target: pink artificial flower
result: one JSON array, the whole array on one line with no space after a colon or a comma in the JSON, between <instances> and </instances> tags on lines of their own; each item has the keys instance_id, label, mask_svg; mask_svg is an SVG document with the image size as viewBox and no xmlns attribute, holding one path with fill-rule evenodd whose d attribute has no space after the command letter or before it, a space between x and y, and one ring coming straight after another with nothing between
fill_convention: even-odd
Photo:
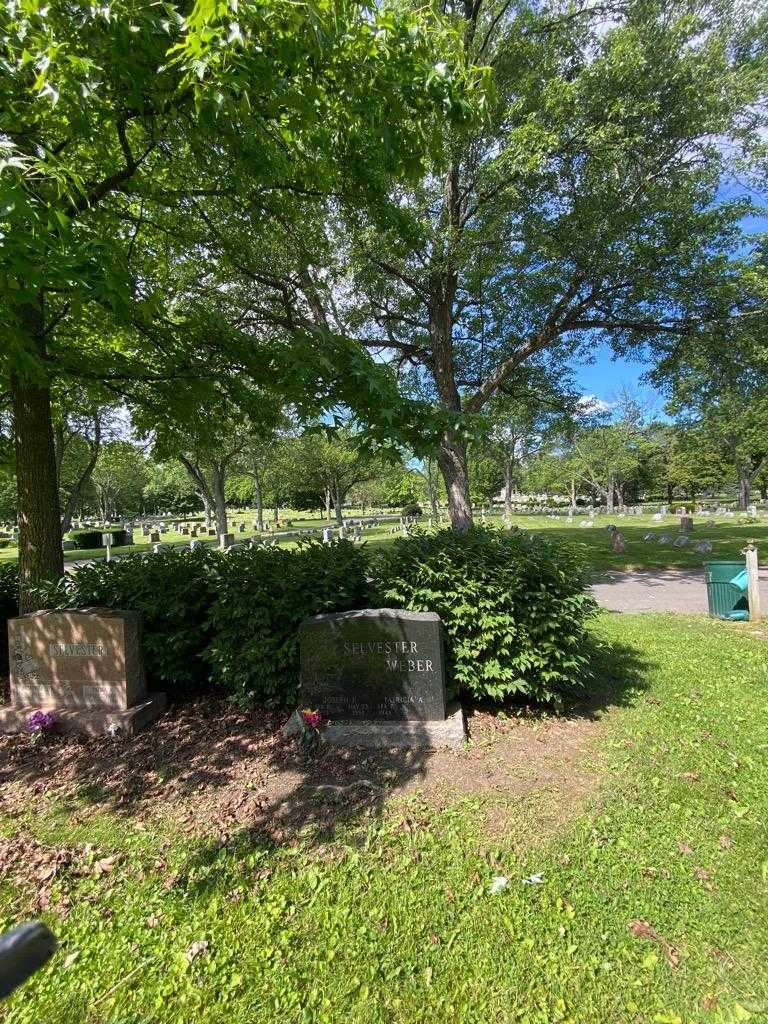
<instances>
[{"instance_id":1,"label":"pink artificial flower","mask_svg":"<svg viewBox=\"0 0 768 1024\"><path fill-rule=\"evenodd\" d=\"M319 710L314 710L307 708L300 711L300 716L305 725L309 728L314 729L319 728L322 723L322 716Z\"/></svg>"}]
</instances>

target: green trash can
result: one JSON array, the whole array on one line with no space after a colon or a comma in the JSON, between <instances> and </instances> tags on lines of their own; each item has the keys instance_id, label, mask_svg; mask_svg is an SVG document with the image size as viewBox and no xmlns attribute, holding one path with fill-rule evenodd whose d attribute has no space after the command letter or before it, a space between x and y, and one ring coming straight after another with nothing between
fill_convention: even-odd
<instances>
[{"instance_id":1,"label":"green trash can","mask_svg":"<svg viewBox=\"0 0 768 1024\"><path fill-rule=\"evenodd\" d=\"M745 578L745 563L732 561L705 562L705 568L709 614L713 617L735 620L746 620L750 617L746 587L742 583Z\"/></svg>"}]
</instances>

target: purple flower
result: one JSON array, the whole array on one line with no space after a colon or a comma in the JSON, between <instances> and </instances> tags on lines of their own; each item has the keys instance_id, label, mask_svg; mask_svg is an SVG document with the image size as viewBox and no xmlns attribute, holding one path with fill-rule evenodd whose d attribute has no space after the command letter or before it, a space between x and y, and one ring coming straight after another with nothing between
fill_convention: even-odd
<instances>
[{"instance_id":1,"label":"purple flower","mask_svg":"<svg viewBox=\"0 0 768 1024\"><path fill-rule=\"evenodd\" d=\"M48 712L39 710L32 713L27 717L26 724L27 730L32 733L40 733L52 730L56 723L56 716L54 712Z\"/></svg>"}]
</instances>

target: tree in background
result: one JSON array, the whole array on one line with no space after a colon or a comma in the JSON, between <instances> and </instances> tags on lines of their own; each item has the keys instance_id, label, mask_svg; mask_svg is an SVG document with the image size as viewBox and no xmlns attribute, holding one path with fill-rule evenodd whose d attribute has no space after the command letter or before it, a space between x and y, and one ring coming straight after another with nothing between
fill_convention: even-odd
<instances>
[{"instance_id":1,"label":"tree in background","mask_svg":"<svg viewBox=\"0 0 768 1024\"><path fill-rule=\"evenodd\" d=\"M667 450L663 478L667 488L667 497L670 502L676 490L683 490L693 503L703 492L717 493L724 485L733 481L735 476L733 468L724 457L722 449L701 426L692 421L683 419L676 422L670 430L671 439Z\"/></svg>"},{"instance_id":2,"label":"tree in background","mask_svg":"<svg viewBox=\"0 0 768 1024\"><path fill-rule=\"evenodd\" d=\"M514 381L501 386L497 393L489 402L486 415L490 425L485 447L503 474L503 487L506 522L510 523L513 509L512 500L514 487L519 486L524 469L539 452L550 446L555 439L566 439L571 435L580 400L567 368L563 366L532 363L520 369Z\"/></svg>"},{"instance_id":3,"label":"tree in background","mask_svg":"<svg viewBox=\"0 0 768 1024\"><path fill-rule=\"evenodd\" d=\"M751 492L756 479L768 463L768 390L761 394L746 395L742 393L724 392L703 411L700 423L701 430L710 444L718 446L723 456L734 469L737 481L739 509L746 510L750 502Z\"/></svg>"},{"instance_id":4,"label":"tree in background","mask_svg":"<svg viewBox=\"0 0 768 1024\"><path fill-rule=\"evenodd\" d=\"M438 454L455 530L466 530L472 522L466 448L475 415L537 355L547 351L564 360L608 340L616 352L697 335L710 314L711 299L735 271L722 256L735 246L744 205L718 202L718 185L728 159L762 116L751 104L762 91L761 51L754 43L755 19L739 5L669 0L631 1L612 8L609 22L601 5L478 2L447 5L463 21L467 61L493 65L495 94L486 119L469 131L449 131L450 162L424 179L418 188L392 192L388 231L355 210L341 209L342 226L334 225L344 286L334 289L333 274L318 286L319 302L338 331L355 332L365 346L391 356L397 369L417 373L438 406L452 417L443 430ZM340 305L333 300L338 293L353 297Z\"/></svg>"},{"instance_id":5,"label":"tree in background","mask_svg":"<svg viewBox=\"0 0 768 1024\"><path fill-rule=\"evenodd\" d=\"M365 445L363 437L348 427L341 427L331 432L306 432L297 443L297 463L303 479L314 486L325 501L326 515L330 519L330 507L333 506L337 525L343 525L343 505L352 488L376 477L382 468L382 457L371 453Z\"/></svg>"},{"instance_id":6,"label":"tree in background","mask_svg":"<svg viewBox=\"0 0 768 1024\"><path fill-rule=\"evenodd\" d=\"M96 497L97 507L102 520L107 521L139 515L142 509L144 488L148 479L146 462L142 451L130 442L122 440L108 441L101 448L91 478L91 483Z\"/></svg>"},{"instance_id":7,"label":"tree in background","mask_svg":"<svg viewBox=\"0 0 768 1024\"><path fill-rule=\"evenodd\" d=\"M156 512L170 510L181 514L199 511L202 505L189 474L179 462L174 460L158 461L150 457L146 463L147 478L143 491L143 504L147 512Z\"/></svg>"},{"instance_id":8,"label":"tree in background","mask_svg":"<svg viewBox=\"0 0 768 1024\"><path fill-rule=\"evenodd\" d=\"M53 432L55 459L61 510L61 535L69 531L74 513L86 496L103 444L116 438L121 430L119 409L113 403L109 404L103 394L97 397L84 388L80 387L53 396Z\"/></svg>"},{"instance_id":9,"label":"tree in background","mask_svg":"<svg viewBox=\"0 0 768 1024\"><path fill-rule=\"evenodd\" d=\"M678 418L709 453L709 462L716 461L715 452L731 467L737 482L739 507L744 510L748 507L752 488L768 462L768 348L764 310L750 307L751 295L743 291L743 316L735 316L729 321L717 320L712 326L705 346L681 345L675 353L655 368L652 379L669 393L668 411Z\"/></svg>"},{"instance_id":10,"label":"tree in background","mask_svg":"<svg viewBox=\"0 0 768 1024\"><path fill-rule=\"evenodd\" d=\"M436 456L428 453L418 464L417 471L423 482L427 500L430 506L432 517L440 518L440 512L438 502L441 495L445 495L442 479L440 475L438 462Z\"/></svg>"},{"instance_id":11,"label":"tree in background","mask_svg":"<svg viewBox=\"0 0 768 1024\"><path fill-rule=\"evenodd\" d=\"M351 505L366 508L398 508L421 503L424 496L423 478L417 470L393 459L392 461L380 460L375 475L352 486L347 496L347 500Z\"/></svg>"}]
</instances>

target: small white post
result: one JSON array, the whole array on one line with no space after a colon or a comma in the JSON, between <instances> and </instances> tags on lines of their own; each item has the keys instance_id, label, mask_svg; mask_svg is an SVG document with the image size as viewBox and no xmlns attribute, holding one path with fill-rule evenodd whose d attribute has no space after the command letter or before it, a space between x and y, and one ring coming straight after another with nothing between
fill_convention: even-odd
<instances>
[{"instance_id":1,"label":"small white post","mask_svg":"<svg viewBox=\"0 0 768 1024\"><path fill-rule=\"evenodd\" d=\"M744 552L746 560L746 566L748 577L748 598L750 617L751 622L761 622L758 554L757 547L753 541L748 541L747 546Z\"/></svg>"}]
</instances>

